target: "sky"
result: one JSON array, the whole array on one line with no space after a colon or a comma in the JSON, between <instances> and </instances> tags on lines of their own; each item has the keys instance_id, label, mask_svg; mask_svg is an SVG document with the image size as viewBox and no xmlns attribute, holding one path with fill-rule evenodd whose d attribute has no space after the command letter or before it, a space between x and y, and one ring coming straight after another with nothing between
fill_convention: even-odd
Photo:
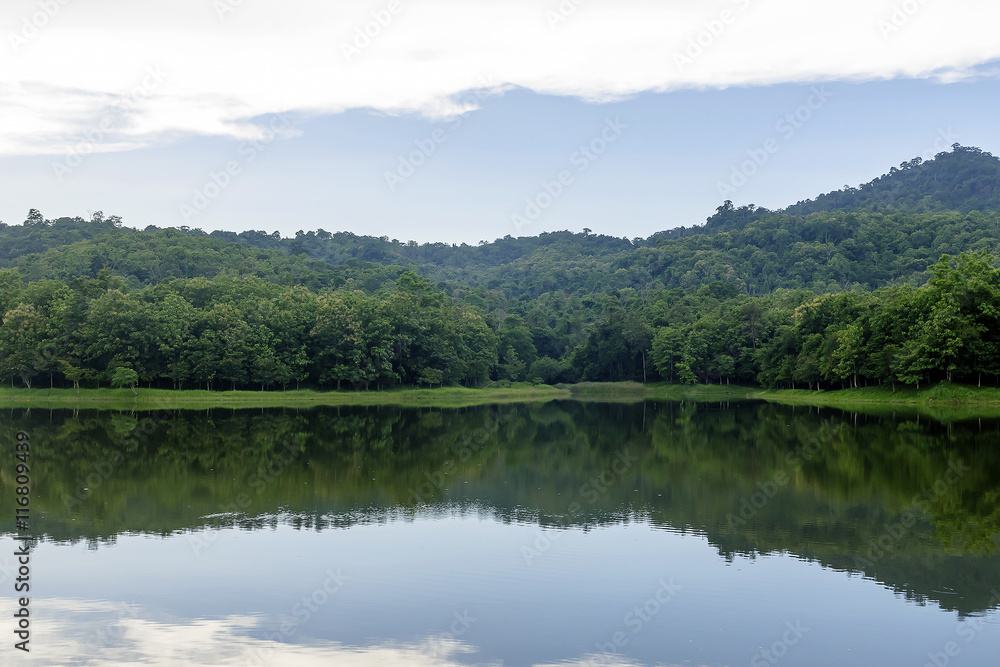
<instances>
[{"instance_id":1,"label":"sky","mask_svg":"<svg viewBox=\"0 0 1000 667\"><path fill-rule=\"evenodd\" d=\"M1000 92L1000 3L975 0L842 0L836 3L801 0L364 0L3 0L0 17L0 221L19 225L33 207L48 217L121 215L126 225L280 232L321 229L424 242L471 243L564 229L635 238L673 227L700 224L724 201L778 208L848 185L859 185L914 157L930 158L957 142L1000 154L1000 125L995 121Z\"/></svg>"}]
</instances>

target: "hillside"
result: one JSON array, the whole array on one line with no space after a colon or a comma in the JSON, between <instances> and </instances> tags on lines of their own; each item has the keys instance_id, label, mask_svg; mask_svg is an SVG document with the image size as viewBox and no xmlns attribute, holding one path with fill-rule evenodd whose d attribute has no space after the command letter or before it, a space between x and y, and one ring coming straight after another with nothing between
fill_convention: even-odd
<instances>
[{"instance_id":1,"label":"hillside","mask_svg":"<svg viewBox=\"0 0 1000 667\"><path fill-rule=\"evenodd\" d=\"M416 243L316 230L283 240L278 234L124 227L116 217L46 219L35 209L20 226L0 225L0 375L29 384L36 375L48 376L49 383L107 383L214 387L319 386L478 385L496 381L652 380L749 383L814 387L959 379L989 382L1000 375L1000 273L993 267L1000 250L1000 213L995 205L997 158L981 150L959 147L926 163L913 162L855 190L831 193L777 212L725 202L705 224L631 240L588 233L557 232L472 246Z\"/></svg>"},{"instance_id":2,"label":"hillside","mask_svg":"<svg viewBox=\"0 0 1000 667\"><path fill-rule=\"evenodd\" d=\"M764 294L780 288L829 292L854 286L870 289L905 281L917 286L927 279L926 268L943 254L985 250L995 254L1000 246L1000 159L978 149L959 146L923 164L917 158L860 187L828 193L777 212L725 202L703 225L660 232L646 239L625 239L588 233L553 232L531 237L508 237L476 246L410 242L322 230L300 231L293 239L261 231L206 233L193 228L130 230L114 217L46 219L34 210L22 226L0 226L0 267L16 267L30 279L94 276L105 266L134 284L152 284L174 278L252 275L281 284L304 284L316 289L350 284L371 292L391 284L406 268L450 289L498 290L507 299L536 298L550 292L581 295L620 289L692 288L714 281L731 282L742 294Z\"/></svg>"},{"instance_id":3,"label":"hillside","mask_svg":"<svg viewBox=\"0 0 1000 667\"><path fill-rule=\"evenodd\" d=\"M962 146L956 143L952 147L953 151L940 153L932 160L925 162L919 157L892 168L887 174L855 188L849 187L819 196L813 200L807 200L786 208L784 212L801 215L823 211L858 211L862 210L902 212L955 211L966 213L970 211L1000 211L1000 159L978 148Z\"/></svg>"}]
</instances>

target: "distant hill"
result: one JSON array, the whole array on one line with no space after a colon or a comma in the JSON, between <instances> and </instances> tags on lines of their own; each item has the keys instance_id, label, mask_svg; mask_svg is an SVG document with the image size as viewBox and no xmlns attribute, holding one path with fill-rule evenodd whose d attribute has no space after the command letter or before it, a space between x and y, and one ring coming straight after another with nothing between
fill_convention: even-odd
<instances>
[{"instance_id":1,"label":"distant hill","mask_svg":"<svg viewBox=\"0 0 1000 667\"><path fill-rule=\"evenodd\" d=\"M920 284L926 277L925 269L944 253L1000 249L1000 159L985 151L958 145L925 163L916 158L857 188L844 188L776 211L724 202L705 224L663 231L646 238L629 239L589 233L549 232L529 237L508 237L477 245L416 242L322 230L299 231L292 239L261 231L207 233L195 228L130 230L116 217L46 219L34 209L22 226L0 225L0 267L17 267L28 279L92 277L105 266L134 283L153 284L175 278L251 275L280 284L304 284L313 288L346 286L371 292L393 283L403 271L412 270L449 290L491 291L518 302L548 293L587 295L623 289L692 288L714 282L729 282L741 293L762 294L782 287L827 292L854 286L873 288L900 281Z\"/></svg>"},{"instance_id":2,"label":"distant hill","mask_svg":"<svg viewBox=\"0 0 1000 667\"><path fill-rule=\"evenodd\" d=\"M832 193L776 211L724 202L705 224L632 239L564 231L471 245L416 242L319 230L298 232L292 239L260 231L206 233L199 229L128 228L116 217L46 219L33 208L22 225L0 227L0 381L18 374L27 386L35 375L124 383L132 370L147 381L179 387L190 380L209 387L215 377L233 386L283 386L304 381L313 386L480 384L490 381L665 380L760 383L769 386L854 386L870 380L884 383L1000 377L1000 320L1000 276L992 266L1000 255L1000 209L996 205L997 158L980 150L958 146L926 164L915 160L868 184ZM939 258L964 255L957 270Z\"/></svg>"},{"instance_id":3,"label":"distant hill","mask_svg":"<svg viewBox=\"0 0 1000 667\"><path fill-rule=\"evenodd\" d=\"M856 188L848 187L797 203L784 209L785 213L801 215L823 211L870 211L913 212L956 211L964 213L972 211L1000 211L1000 159L981 149L954 144L952 152L940 152L934 159L925 162L919 157L892 168L888 173Z\"/></svg>"}]
</instances>

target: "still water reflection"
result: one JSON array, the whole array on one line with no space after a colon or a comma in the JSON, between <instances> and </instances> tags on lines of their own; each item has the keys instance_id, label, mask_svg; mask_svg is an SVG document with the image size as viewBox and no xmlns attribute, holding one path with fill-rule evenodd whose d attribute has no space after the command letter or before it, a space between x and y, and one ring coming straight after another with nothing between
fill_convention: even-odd
<instances>
[{"instance_id":1,"label":"still water reflection","mask_svg":"<svg viewBox=\"0 0 1000 667\"><path fill-rule=\"evenodd\" d=\"M945 424L916 414L865 415L764 405L554 403L455 409L343 408L155 413L8 411L0 428L0 443L12 443L18 430L30 432L33 450L32 654L15 656L10 640L0 647L3 664L504 665L867 665L995 665L1000 649L997 609L1000 605L1000 421L972 419ZM0 540L0 594L3 616L11 619L14 540L8 531ZM13 517L13 460L0 459L0 513Z\"/></svg>"}]
</instances>

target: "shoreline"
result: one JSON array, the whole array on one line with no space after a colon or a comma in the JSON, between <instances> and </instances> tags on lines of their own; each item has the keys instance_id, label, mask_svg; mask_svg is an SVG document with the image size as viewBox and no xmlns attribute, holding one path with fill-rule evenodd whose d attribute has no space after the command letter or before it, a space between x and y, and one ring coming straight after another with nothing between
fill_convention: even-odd
<instances>
[{"instance_id":1,"label":"shoreline","mask_svg":"<svg viewBox=\"0 0 1000 667\"><path fill-rule=\"evenodd\" d=\"M574 400L586 402L634 402L646 400L669 400L699 402L760 401L782 405L839 408L866 412L881 407L929 410L934 412L969 411L1000 416L1000 389L941 384L918 390L910 387L891 389L876 387L827 391L794 389L771 390L733 385L669 385L661 383L628 383L586 383L556 386L521 383L508 387L468 388L409 388L369 391L324 391L308 390L270 391L228 391L141 389L134 396L130 389L50 389L0 388L0 408L35 407L46 409L73 408L144 410L158 409L261 408L343 406L462 407L499 403L544 402L554 400Z\"/></svg>"}]
</instances>

